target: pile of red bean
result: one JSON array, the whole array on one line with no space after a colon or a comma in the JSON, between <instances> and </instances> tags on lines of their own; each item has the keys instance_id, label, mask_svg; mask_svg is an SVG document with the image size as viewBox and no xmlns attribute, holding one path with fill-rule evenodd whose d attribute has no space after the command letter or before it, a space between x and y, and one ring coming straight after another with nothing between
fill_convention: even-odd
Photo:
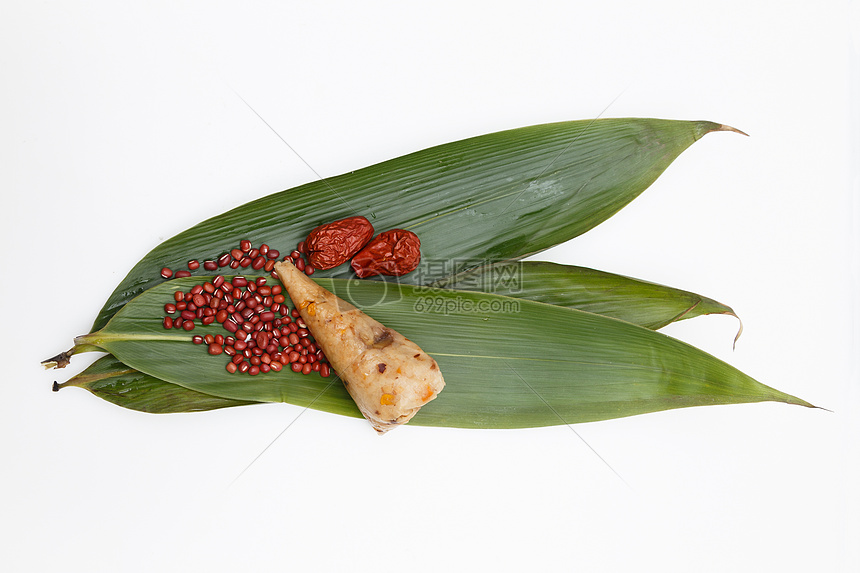
<instances>
[{"instance_id":1,"label":"pile of red bean","mask_svg":"<svg viewBox=\"0 0 860 573\"><path fill-rule=\"evenodd\" d=\"M267 286L265 276L250 280L241 276L228 280L220 274L211 281L196 285L187 292L174 291L174 302L165 304L164 329L194 330L197 319L205 326L218 322L228 331L228 335L218 334L195 335L192 340L195 344L206 345L210 355L227 354L232 359L225 365L229 373L239 372L254 375L289 366L295 372L306 374L317 371L323 377L328 377L332 371L322 351L315 342L297 310L289 306L280 285Z\"/></svg>"},{"instance_id":2,"label":"pile of red bean","mask_svg":"<svg viewBox=\"0 0 860 573\"><path fill-rule=\"evenodd\" d=\"M187 269L173 270L167 267L162 268L160 272L161 277L167 279L189 277L202 266L205 271L216 271L222 268L228 267L234 270L251 268L252 270L270 272L276 278L273 268L280 255L279 251L271 248L266 244L262 244L257 248L253 248L250 240L241 240L238 247L224 253L216 259L201 262L195 259L189 260L187 264ZM284 256L282 260L291 259L297 268L310 276L315 272L315 268L304 259L305 249L305 242L301 241L297 248L288 255Z\"/></svg>"}]
</instances>

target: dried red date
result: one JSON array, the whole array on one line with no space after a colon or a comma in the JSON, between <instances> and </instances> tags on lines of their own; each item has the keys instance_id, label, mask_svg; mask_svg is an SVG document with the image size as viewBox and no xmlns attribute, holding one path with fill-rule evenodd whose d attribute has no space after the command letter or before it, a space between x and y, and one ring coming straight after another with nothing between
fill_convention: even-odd
<instances>
[{"instance_id":1,"label":"dried red date","mask_svg":"<svg viewBox=\"0 0 860 573\"><path fill-rule=\"evenodd\" d=\"M379 234L353 258L351 265L357 275L361 278L377 275L401 276L414 270L420 262L420 241L416 234L409 231L400 229L393 229Z\"/></svg>"},{"instance_id":2,"label":"dried red date","mask_svg":"<svg viewBox=\"0 0 860 573\"><path fill-rule=\"evenodd\" d=\"M316 269L330 269L340 265L347 261L360 250L372 238L374 230L370 222L365 217L357 216L332 222L315 228L308 236L305 242L308 262Z\"/></svg>"}]
</instances>

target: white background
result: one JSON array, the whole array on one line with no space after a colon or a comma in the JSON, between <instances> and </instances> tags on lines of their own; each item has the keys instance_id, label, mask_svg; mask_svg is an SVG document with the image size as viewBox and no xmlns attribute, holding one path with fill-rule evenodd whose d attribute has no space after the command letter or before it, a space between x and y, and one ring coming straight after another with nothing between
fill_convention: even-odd
<instances>
[{"instance_id":1,"label":"white background","mask_svg":"<svg viewBox=\"0 0 860 573\"><path fill-rule=\"evenodd\" d=\"M858 6L838 2L726 2L693 9L691 2L602 2L600 8L577 8L566 2L460 2L270 2L247 8L225 2L5 2L0 10L0 178L4 267L2 278L4 364L0 405L0 569L7 571L469 570L856 571L858 566L858 267L858 36L850 37ZM39 361L71 346L72 336L86 332L105 299L134 263L159 242L205 218L252 199L316 177L236 96L240 94L324 177L440 143L512 127L572 119L633 116L712 120L735 126L751 134L712 133L685 152L647 192L608 223L538 258L608 270L695 291L734 306L746 330L732 353L736 321L728 317L702 317L665 329L772 385L834 412L771 403L690 409L576 426L576 431L625 479L627 486L567 427L514 431L475 431L406 427L379 439L365 422L307 410L236 483L230 483L302 410L283 404L161 417L123 410L74 388L53 395L50 384L83 370L95 356L78 356L66 371L42 371Z\"/></svg>"}]
</instances>

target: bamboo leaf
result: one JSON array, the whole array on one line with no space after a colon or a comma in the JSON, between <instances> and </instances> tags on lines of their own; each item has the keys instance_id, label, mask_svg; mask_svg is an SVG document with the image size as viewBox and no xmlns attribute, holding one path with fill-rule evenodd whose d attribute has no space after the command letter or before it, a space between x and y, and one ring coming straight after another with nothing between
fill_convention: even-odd
<instances>
[{"instance_id":1,"label":"bamboo leaf","mask_svg":"<svg viewBox=\"0 0 860 573\"><path fill-rule=\"evenodd\" d=\"M184 387L166 382L131 368L110 354L99 359L82 372L64 383L54 385L55 392L66 387L80 387L103 399L125 408L150 413L165 413L196 412L228 407L254 404L259 402L226 399L188 389Z\"/></svg>"},{"instance_id":2,"label":"bamboo leaf","mask_svg":"<svg viewBox=\"0 0 860 573\"><path fill-rule=\"evenodd\" d=\"M316 225L359 213L368 217L377 229L406 228L418 233L422 242L422 265L403 279L403 283L426 284L486 262L521 258L563 242L590 229L614 214L648 187L684 149L710 131L733 129L716 123L644 119L601 119L547 124L494 133L434 147L339 176L317 181L259 199L207 220L157 246L133 268L109 298L94 323L92 331L102 328L118 309L135 296L162 280L158 274L161 267L180 268L189 258L212 259L234 247L240 239L266 243L279 250L291 251ZM348 264L319 274L324 277L351 277Z\"/></svg>"},{"instance_id":3,"label":"bamboo leaf","mask_svg":"<svg viewBox=\"0 0 860 573\"><path fill-rule=\"evenodd\" d=\"M438 398L423 408L411 424L479 428L530 427L601 420L687 406L773 401L810 406L807 402L765 386L718 359L675 339L626 322L573 309L485 293L444 290L430 292L413 286L379 282L317 279L320 284L416 342L439 363L448 385ZM173 280L150 289L122 309L103 330L82 337L78 342L94 345L112 353L123 363L157 378L197 391L233 400L254 401L281 401L358 418L358 410L338 380L297 374L287 370L250 377L225 372L226 357L213 357L189 342L190 334L161 328L161 307L176 288L188 289L200 279ZM220 332L221 326L209 326L194 332Z\"/></svg>"},{"instance_id":4,"label":"bamboo leaf","mask_svg":"<svg viewBox=\"0 0 860 573\"><path fill-rule=\"evenodd\" d=\"M616 318L653 329L658 329L673 321L709 314L728 314L736 317L731 308L708 298L681 290L591 269L543 262L522 261L483 266L436 283L441 287L463 290L474 290L533 300L582 310ZM135 370L108 354L82 373L56 388L75 386L84 387L96 395L122 406L137 410L156 413L169 412L190 412L219 407L241 406L256 402L239 401L209 396L164 381Z\"/></svg>"},{"instance_id":5,"label":"bamboo leaf","mask_svg":"<svg viewBox=\"0 0 860 573\"><path fill-rule=\"evenodd\" d=\"M738 317L731 308L721 303L694 293L666 286L588 268L539 261L501 262L484 266L436 282L434 286L450 289L486 292L537 301L564 307L574 308L619 319L656 330L676 321L709 314L724 314Z\"/></svg>"}]
</instances>

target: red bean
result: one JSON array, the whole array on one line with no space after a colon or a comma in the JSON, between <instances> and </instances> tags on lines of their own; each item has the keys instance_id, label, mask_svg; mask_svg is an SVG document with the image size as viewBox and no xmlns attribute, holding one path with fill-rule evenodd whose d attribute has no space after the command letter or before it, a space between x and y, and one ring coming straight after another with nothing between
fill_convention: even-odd
<instances>
[{"instance_id":1,"label":"red bean","mask_svg":"<svg viewBox=\"0 0 860 573\"><path fill-rule=\"evenodd\" d=\"M165 316L163 320L163 326L165 329L169 329L173 328L174 324L174 322L172 318L168 316Z\"/></svg>"},{"instance_id":2,"label":"red bean","mask_svg":"<svg viewBox=\"0 0 860 573\"><path fill-rule=\"evenodd\" d=\"M239 268L239 261L237 260L232 260L229 264L230 268L235 270Z\"/></svg>"},{"instance_id":3,"label":"red bean","mask_svg":"<svg viewBox=\"0 0 860 573\"><path fill-rule=\"evenodd\" d=\"M194 321L192 320L185 320L187 321L183 322L182 327L184 330L189 331L193 330L195 327Z\"/></svg>"},{"instance_id":4,"label":"red bean","mask_svg":"<svg viewBox=\"0 0 860 573\"><path fill-rule=\"evenodd\" d=\"M296 333L299 337L306 337L310 335L309 331L305 328L299 328Z\"/></svg>"},{"instance_id":5,"label":"red bean","mask_svg":"<svg viewBox=\"0 0 860 573\"><path fill-rule=\"evenodd\" d=\"M275 285L271 287L271 293L272 295L276 295L281 294L283 288L279 285Z\"/></svg>"},{"instance_id":6,"label":"red bean","mask_svg":"<svg viewBox=\"0 0 860 573\"><path fill-rule=\"evenodd\" d=\"M172 277L174 273L173 272L170 268L166 267L162 268L160 272L162 277L166 279L168 279Z\"/></svg>"},{"instance_id":7,"label":"red bean","mask_svg":"<svg viewBox=\"0 0 860 573\"><path fill-rule=\"evenodd\" d=\"M309 276L315 273L315 269L312 265L308 264L309 265L306 265L304 270L305 274Z\"/></svg>"},{"instance_id":8,"label":"red bean","mask_svg":"<svg viewBox=\"0 0 860 573\"><path fill-rule=\"evenodd\" d=\"M265 373L270 371L271 370L271 366L267 363L263 363L259 365L260 371L260 372Z\"/></svg>"},{"instance_id":9,"label":"red bean","mask_svg":"<svg viewBox=\"0 0 860 573\"><path fill-rule=\"evenodd\" d=\"M245 256L239 262L239 263L242 268L246 268L251 265L252 261L253 260L249 257Z\"/></svg>"},{"instance_id":10,"label":"red bean","mask_svg":"<svg viewBox=\"0 0 860 573\"><path fill-rule=\"evenodd\" d=\"M206 301L204 296L197 294L193 296L192 301L196 306L201 307L206 305Z\"/></svg>"},{"instance_id":11,"label":"red bean","mask_svg":"<svg viewBox=\"0 0 860 573\"><path fill-rule=\"evenodd\" d=\"M251 241L247 240L241 240L240 243L241 252L247 252L251 249L252 245Z\"/></svg>"},{"instance_id":12,"label":"red bean","mask_svg":"<svg viewBox=\"0 0 860 573\"><path fill-rule=\"evenodd\" d=\"M260 332L255 336L255 341L258 347L263 348L267 347L269 343L269 334L264 332Z\"/></svg>"},{"instance_id":13,"label":"red bean","mask_svg":"<svg viewBox=\"0 0 860 573\"><path fill-rule=\"evenodd\" d=\"M171 303L167 303L164 307L164 311L168 314L172 314L176 312L177 310L176 305Z\"/></svg>"},{"instance_id":14,"label":"red bean","mask_svg":"<svg viewBox=\"0 0 860 573\"><path fill-rule=\"evenodd\" d=\"M260 314L260 320L266 322L270 322L274 320L275 316L274 312L268 311L267 311Z\"/></svg>"},{"instance_id":15,"label":"red bean","mask_svg":"<svg viewBox=\"0 0 860 573\"><path fill-rule=\"evenodd\" d=\"M269 246L264 243L260 245L259 250L260 254L264 255L268 255L267 254L269 250Z\"/></svg>"},{"instance_id":16,"label":"red bean","mask_svg":"<svg viewBox=\"0 0 860 573\"><path fill-rule=\"evenodd\" d=\"M297 247L297 251L303 254L306 254L306 245L305 241L302 241L298 243Z\"/></svg>"},{"instance_id":17,"label":"red bean","mask_svg":"<svg viewBox=\"0 0 860 573\"><path fill-rule=\"evenodd\" d=\"M325 378L329 377L330 373L330 368L328 364L324 363L323 362L320 366L320 371L319 369L320 376Z\"/></svg>"},{"instance_id":18,"label":"red bean","mask_svg":"<svg viewBox=\"0 0 860 573\"><path fill-rule=\"evenodd\" d=\"M257 277L255 281L255 285L258 287L266 285L267 281L268 280L264 277Z\"/></svg>"},{"instance_id":19,"label":"red bean","mask_svg":"<svg viewBox=\"0 0 860 573\"><path fill-rule=\"evenodd\" d=\"M258 375L260 373L260 369L259 366L253 365L248 370L248 374L252 376Z\"/></svg>"},{"instance_id":20,"label":"red bean","mask_svg":"<svg viewBox=\"0 0 860 573\"><path fill-rule=\"evenodd\" d=\"M277 372L281 371L283 367L282 363L279 361L275 361L271 362L270 367L271 369Z\"/></svg>"},{"instance_id":21,"label":"red bean","mask_svg":"<svg viewBox=\"0 0 860 573\"><path fill-rule=\"evenodd\" d=\"M235 343L234 342L234 346L238 351L242 351L247 348L247 344L244 339L237 339Z\"/></svg>"},{"instance_id":22,"label":"red bean","mask_svg":"<svg viewBox=\"0 0 860 573\"><path fill-rule=\"evenodd\" d=\"M217 289L221 287L225 282L225 278L221 275L217 275L213 280L212 282L213 286Z\"/></svg>"},{"instance_id":23,"label":"red bean","mask_svg":"<svg viewBox=\"0 0 860 573\"><path fill-rule=\"evenodd\" d=\"M296 333L292 332L291 332L288 338L289 341L291 345L294 345L299 344L299 337Z\"/></svg>"},{"instance_id":24,"label":"red bean","mask_svg":"<svg viewBox=\"0 0 860 573\"><path fill-rule=\"evenodd\" d=\"M246 362L242 361L239 365L239 371L243 373L248 372L250 368L250 365Z\"/></svg>"},{"instance_id":25,"label":"red bean","mask_svg":"<svg viewBox=\"0 0 860 573\"><path fill-rule=\"evenodd\" d=\"M231 261L231 257L232 258L230 253L224 253L217 259L217 263L219 267L224 267L228 265Z\"/></svg>"},{"instance_id":26,"label":"red bean","mask_svg":"<svg viewBox=\"0 0 860 573\"><path fill-rule=\"evenodd\" d=\"M258 249L251 249L251 250L247 252L247 256L252 259L256 259L260 254L260 253Z\"/></svg>"},{"instance_id":27,"label":"red bean","mask_svg":"<svg viewBox=\"0 0 860 573\"><path fill-rule=\"evenodd\" d=\"M289 362L293 363L297 363L298 362L300 357L301 357L300 353L295 351L291 351L288 355Z\"/></svg>"},{"instance_id":28,"label":"red bean","mask_svg":"<svg viewBox=\"0 0 860 573\"><path fill-rule=\"evenodd\" d=\"M189 260L187 264L188 269L191 270L197 270L200 266L200 265L199 261L195 260Z\"/></svg>"},{"instance_id":29,"label":"red bean","mask_svg":"<svg viewBox=\"0 0 860 573\"><path fill-rule=\"evenodd\" d=\"M202 286L203 291L209 294L211 294L215 293L216 287L215 285L209 282L205 282Z\"/></svg>"},{"instance_id":30,"label":"red bean","mask_svg":"<svg viewBox=\"0 0 860 573\"><path fill-rule=\"evenodd\" d=\"M208 353L211 355L218 355L222 354L223 350L222 346L214 343L210 343L208 347Z\"/></svg>"},{"instance_id":31,"label":"red bean","mask_svg":"<svg viewBox=\"0 0 860 573\"><path fill-rule=\"evenodd\" d=\"M220 323L224 323L227 319L229 315L228 314L226 310L222 309L217 312L216 316L216 320Z\"/></svg>"},{"instance_id":32,"label":"red bean","mask_svg":"<svg viewBox=\"0 0 860 573\"><path fill-rule=\"evenodd\" d=\"M303 375L307 375L311 373L312 371L312 364L308 363L307 363L302 366L302 367L301 371Z\"/></svg>"},{"instance_id":33,"label":"red bean","mask_svg":"<svg viewBox=\"0 0 860 573\"><path fill-rule=\"evenodd\" d=\"M291 364L291 370L294 372L301 372L303 365L297 362L295 362Z\"/></svg>"},{"instance_id":34,"label":"red bean","mask_svg":"<svg viewBox=\"0 0 860 573\"><path fill-rule=\"evenodd\" d=\"M269 248L268 252L264 253L267 257L268 258L272 260L276 260L280 255L280 253L278 250L270 249Z\"/></svg>"},{"instance_id":35,"label":"red bean","mask_svg":"<svg viewBox=\"0 0 860 573\"><path fill-rule=\"evenodd\" d=\"M214 341L214 337L212 334L208 334L203 337L204 342L208 345L213 343Z\"/></svg>"},{"instance_id":36,"label":"red bean","mask_svg":"<svg viewBox=\"0 0 860 573\"><path fill-rule=\"evenodd\" d=\"M234 333L238 330L238 326L235 322L231 321L225 321L223 324L224 328L230 332Z\"/></svg>"},{"instance_id":37,"label":"red bean","mask_svg":"<svg viewBox=\"0 0 860 573\"><path fill-rule=\"evenodd\" d=\"M270 260L266 261L263 267L263 270L267 272L271 272L274 268L275 262L277 262L273 260Z\"/></svg>"},{"instance_id":38,"label":"red bean","mask_svg":"<svg viewBox=\"0 0 860 573\"><path fill-rule=\"evenodd\" d=\"M208 260L203 263L203 268L208 271L213 271L217 270L218 266L217 261Z\"/></svg>"},{"instance_id":39,"label":"red bean","mask_svg":"<svg viewBox=\"0 0 860 573\"><path fill-rule=\"evenodd\" d=\"M234 355L231 360L233 363L238 364L244 360L244 355L242 354L234 354Z\"/></svg>"},{"instance_id":40,"label":"red bean","mask_svg":"<svg viewBox=\"0 0 860 573\"><path fill-rule=\"evenodd\" d=\"M296 268L300 271L304 271L305 267L305 261L302 259L297 259L295 263Z\"/></svg>"},{"instance_id":41,"label":"red bean","mask_svg":"<svg viewBox=\"0 0 860 573\"><path fill-rule=\"evenodd\" d=\"M238 369L237 365L233 362L228 362L225 368L228 372L232 374L232 373L236 373Z\"/></svg>"},{"instance_id":42,"label":"red bean","mask_svg":"<svg viewBox=\"0 0 860 573\"><path fill-rule=\"evenodd\" d=\"M228 336L224 338L224 344L231 346L233 346L236 342L235 338L231 336Z\"/></svg>"},{"instance_id":43,"label":"red bean","mask_svg":"<svg viewBox=\"0 0 860 573\"><path fill-rule=\"evenodd\" d=\"M237 353L235 349L231 346L224 346L224 353L232 357L236 355Z\"/></svg>"},{"instance_id":44,"label":"red bean","mask_svg":"<svg viewBox=\"0 0 860 573\"><path fill-rule=\"evenodd\" d=\"M233 259L240 260L244 257L244 253L242 250L238 249L231 249L230 254Z\"/></svg>"},{"instance_id":45,"label":"red bean","mask_svg":"<svg viewBox=\"0 0 860 573\"><path fill-rule=\"evenodd\" d=\"M184 300L184 293L181 291L175 291L173 297L175 302L180 302Z\"/></svg>"},{"instance_id":46,"label":"red bean","mask_svg":"<svg viewBox=\"0 0 860 573\"><path fill-rule=\"evenodd\" d=\"M190 271L184 270L180 270L175 273L175 278L181 278L190 277L191 275Z\"/></svg>"},{"instance_id":47,"label":"red bean","mask_svg":"<svg viewBox=\"0 0 860 573\"><path fill-rule=\"evenodd\" d=\"M238 288L244 287L248 285L248 282L246 278L242 276L238 276L232 279L232 281L233 287Z\"/></svg>"}]
</instances>

